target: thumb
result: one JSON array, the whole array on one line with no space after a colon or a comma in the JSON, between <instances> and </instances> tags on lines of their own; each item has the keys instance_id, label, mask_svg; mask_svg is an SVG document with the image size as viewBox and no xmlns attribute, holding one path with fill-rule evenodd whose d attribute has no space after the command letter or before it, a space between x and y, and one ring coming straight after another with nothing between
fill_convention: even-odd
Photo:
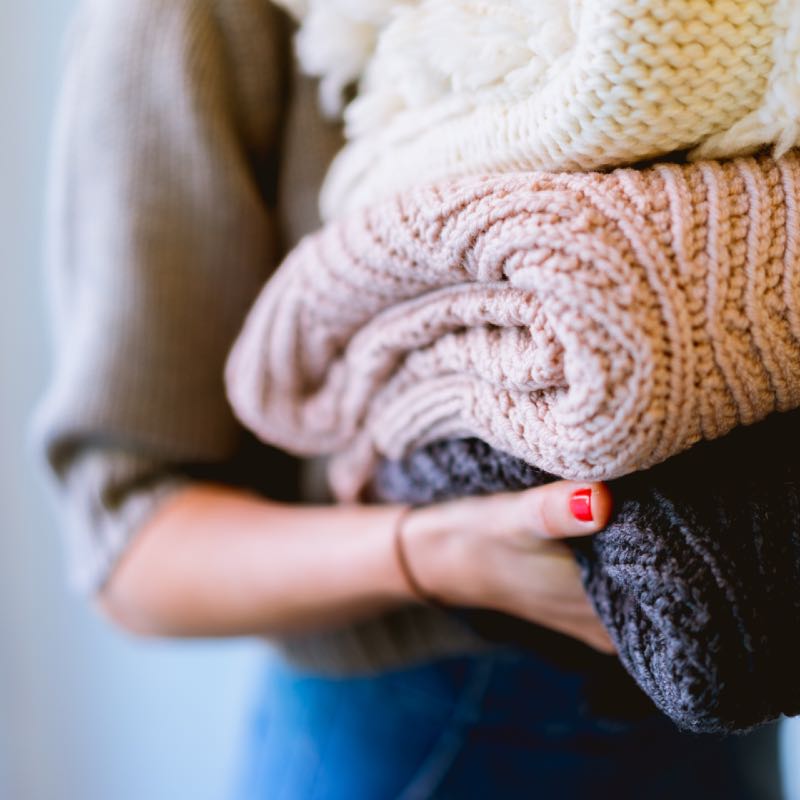
<instances>
[{"instance_id":1,"label":"thumb","mask_svg":"<svg viewBox=\"0 0 800 800\"><path fill-rule=\"evenodd\" d=\"M526 526L532 535L540 539L566 538L590 535L601 530L609 523L612 507L612 497L608 485L601 483L579 483L567 481L560 481L524 491L518 496L525 509L525 519L529 521Z\"/></svg>"}]
</instances>

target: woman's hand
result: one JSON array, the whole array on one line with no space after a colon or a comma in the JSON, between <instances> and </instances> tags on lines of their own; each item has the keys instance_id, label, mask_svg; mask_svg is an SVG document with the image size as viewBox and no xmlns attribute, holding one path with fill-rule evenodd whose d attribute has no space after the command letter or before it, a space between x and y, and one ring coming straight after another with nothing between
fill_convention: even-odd
<instances>
[{"instance_id":1,"label":"woman's hand","mask_svg":"<svg viewBox=\"0 0 800 800\"><path fill-rule=\"evenodd\" d=\"M121 627L139 634L161 636L287 635L343 625L413 601L414 594L397 560L394 538L403 509L397 506L287 506L234 488L198 483L177 491L143 526L97 598L99 607ZM408 513L401 526L407 559L424 589L451 604L489 607L521 616L586 642L607 652L611 645L584 592L574 560L560 538L594 533L606 524L611 506L608 491L603 485L589 486L593 522L581 522L570 511L570 500L578 485L558 483L522 492L448 502ZM578 494L577 508L587 509Z\"/></svg>"},{"instance_id":2,"label":"woman's hand","mask_svg":"<svg viewBox=\"0 0 800 800\"><path fill-rule=\"evenodd\" d=\"M593 534L607 525L611 509L611 497L606 485L559 482L521 492L452 501L411 512L402 524L403 543L410 569L423 590L449 604L490 608L518 616L573 637L603 652L614 653L614 647L589 601L581 581L578 567L569 549L560 539Z\"/></svg>"}]
</instances>

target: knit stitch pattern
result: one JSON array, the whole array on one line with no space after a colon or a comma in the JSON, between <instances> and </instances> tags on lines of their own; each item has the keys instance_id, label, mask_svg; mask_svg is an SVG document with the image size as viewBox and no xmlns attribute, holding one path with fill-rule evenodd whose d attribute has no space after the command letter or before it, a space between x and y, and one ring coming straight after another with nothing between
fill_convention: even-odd
<instances>
[{"instance_id":1,"label":"knit stitch pattern","mask_svg":"<svg viewBox=\"0 0 800 800\"><path fill-rule=\"evenodd\" d=\"M800 715L800 651L796 648L800 629L800 461L792 444L799 433L800 421L796 411L735 432L720 441L704 444L655 468L611 483L617 509L606 531L586 540L570 540L583 571L585 586L618 651L622 664L659 708L681 727L696 732L738 732L778 718L781 714ZM399 462L384 462L377 471L370 493L373 497L396 502L428 503L461 496L522 489L548 482L554 478L476 439L434 443ZM536 641L527 622L504 626L523 642ZM481 631L481 613L464 612Z\"/></svg>"},{"instance_id":2,"label":"knit stitch pattern","mask_svg":"<svg viewBox=\"0 0 800 800\"><path fill-rule=\"evenodd\" d=\"M229 398L238 417L264 441L299 454L334 454L331 482L340 499L355 499L381 456L397 459L435 440L473 436L551 474L579 480L610 479L650 467L704 439L714 439L775 412L800 407L800 239L798 235L800 160L794 150L779 160L763 157L584 174L529 173L469 179L419 188L331 224L299 245L263 289L227 361L226 379Z\"/></svg>"},{"instance_id":3,"label":"knit stitch pattern","mask_svg":"<svg viewBox=\"0 0 800 800\"><path fill-rule=\"evenodd\" d=\"M469 175L534 169L583 171L625 165L687 149L706 159L744 155L763 145L777 144L778 156L800 141L800 5L794 0L448 0L278 0L301 20L296 49L307 72L320 77L324 108L334 113L347 85L357 81L358 92L344 113L349 143L335 163L321 192L323 215L330 219L418 183Z\"/></svg>"}]
</instances>

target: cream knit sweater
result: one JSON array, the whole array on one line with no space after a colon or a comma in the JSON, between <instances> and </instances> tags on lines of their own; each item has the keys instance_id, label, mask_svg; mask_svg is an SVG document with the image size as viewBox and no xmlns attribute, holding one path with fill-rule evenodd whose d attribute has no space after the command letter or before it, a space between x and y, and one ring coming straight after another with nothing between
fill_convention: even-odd
<instances>
[{"instance_id":1,"label":"cream knit sweater","mask_svg":"<svg viewBox=\"0 0 800 800\"><path fill-rule=\"evenodd\" d=\"M305 71L321 77L323 106L336 113L346 86L358 80L360 91L344 113L349 144L335 162L321 194L323 216L330 218L417 183L472 174L530 169L579 170L605 168L688 149L698 156L715 158L749 153L766 144L776 145L778 156L798 142L800 131L800 4L795 0L277 0L302 22L296 46Z\"/></svg>"}]
</instances>

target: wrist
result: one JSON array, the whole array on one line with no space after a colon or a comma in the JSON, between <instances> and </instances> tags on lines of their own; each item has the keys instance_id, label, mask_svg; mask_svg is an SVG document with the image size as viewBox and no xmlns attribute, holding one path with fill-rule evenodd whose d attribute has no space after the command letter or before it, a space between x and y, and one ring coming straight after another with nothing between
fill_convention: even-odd
<instances>
[{"instance_id":1,"label":"wrist","mask_svg":"<svg viewBox=\"0 0 800 800\"><path fill-rule=\"evenodd\" d=\"M413 507L404 507L398 516L395 527L394 538L394 546L397 563L413 598L418 602L424 605L436 607L444 607L448 605L440 597L435 595L421 584L411 563L408 552L408 547L406 541L405 526L413 511Z\"/></svg>"},{"instance_id":2,"label":"wrist","mask_svg":"<svg viewBox=\"0 0 800 800\"><path fill-rule=\"evenodd\" d=\"M453 509L448 503L415 509L406 512L400 526L401 543L407 567L412 576L410 581L412 592L417 598L435 605L471 605L470 581L465 580L465 566L468 562L467 545L460 526L451 518Z\"/></svg>"},{"instance_id":3,"label":"wrist","mask_svg":"<svg viewBox=\"0 0 800 800\"><path fill-rule=\"evenodd\" d=\"M398 556L398 535L405 522L410 510L405 506L383 507L380 525L381 531L381 545L382 561L381 576L379 581L384 599L393 604L404 605L418 601L413 585L409 581Z\"/></svg>"}]
</instances>

